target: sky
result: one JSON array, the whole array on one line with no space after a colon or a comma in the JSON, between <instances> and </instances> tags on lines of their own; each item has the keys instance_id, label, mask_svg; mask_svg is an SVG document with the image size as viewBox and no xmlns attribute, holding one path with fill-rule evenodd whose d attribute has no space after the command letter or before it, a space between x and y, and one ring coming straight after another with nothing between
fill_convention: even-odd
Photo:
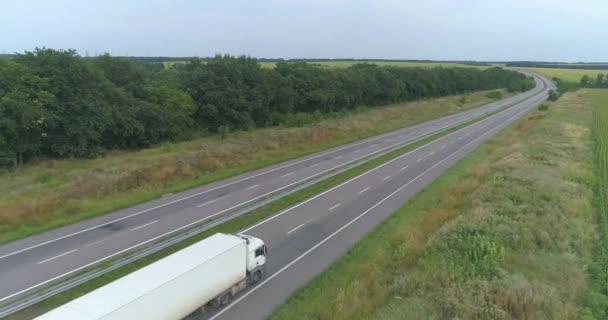
<instances>
[{"instance_id":1,"label":"sky","mask_svg":"<svg viewBox=\"0 0 608 320\"><path fill-rule=\"evenodd\" d=\"M329 58L467 60L500 61L515 60L556 61L608 61L608 3L604 0L376 0L301 0L297 1L281 0L146 0L0 0L0 53L21 52L43 46L58 49L75 49L82 55L95 55L107 52L113 55L148 56L210 56L216 54L249 55L261 58Z\"/></svg>"}]
</instances>

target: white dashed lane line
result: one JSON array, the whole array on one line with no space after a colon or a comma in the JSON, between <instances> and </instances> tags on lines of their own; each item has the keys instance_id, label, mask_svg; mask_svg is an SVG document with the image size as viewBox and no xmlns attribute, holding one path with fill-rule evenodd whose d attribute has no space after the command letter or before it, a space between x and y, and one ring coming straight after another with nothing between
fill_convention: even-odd
<instances>
[{"instance_id":1,"label":"white dashed lane line","mask_svg":"<svg viewBox=\"0 0 608 320\"><path fill-rule=\"evenodd\" d=\"M39 262L36 264L41 264L55 259L66 255L74 252L78 250L76 249L69 251L58 255L47 259Z\"/></svg>"}]
</instances>

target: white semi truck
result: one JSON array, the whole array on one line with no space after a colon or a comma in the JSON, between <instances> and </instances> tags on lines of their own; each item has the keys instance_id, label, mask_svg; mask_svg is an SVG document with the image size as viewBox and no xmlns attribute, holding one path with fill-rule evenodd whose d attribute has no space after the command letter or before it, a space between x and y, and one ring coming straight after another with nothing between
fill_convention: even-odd
<instances>
[{"instance_id":1,"label":"white semi truck","mask_svg":"<svg viewBox=\"0 0 608 320\"><path fill-rule=\"evenodd\" d=\"M217 307L224 305L237 293L244 288L257 282L263 277L267 254L267 248L261 239L244 235L229 235L219 233L179 251L106 285L36 318L40 320L96 320L157 319L161 320L191 318L210 306Z\"/></svg>"}]
</instances>

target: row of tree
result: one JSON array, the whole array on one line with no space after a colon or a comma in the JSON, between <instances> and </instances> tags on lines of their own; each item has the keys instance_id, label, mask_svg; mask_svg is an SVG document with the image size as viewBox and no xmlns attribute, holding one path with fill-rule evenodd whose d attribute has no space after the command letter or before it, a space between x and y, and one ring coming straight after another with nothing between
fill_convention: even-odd
<instances>
[{"instance_id":1,"label":"row of tree","mask_svg":"<svg viewBox=\"0 0 608 320\"><path fill-rule=\"evenodd\" d=\"M276 68L262 68L255 58L220 56L204 61L195 58L184 64L166 69L106 55L83 60L74 50L55 50L42 48L0 61L0 165L8 166L21 164L37 156L62 157L88 157L97 156L107 149L136 149L166 141L176 141L190 138L193 133L204 131L212 132L263 127L283 124L289 117L299 113L323 113L351 109L361 105L376 106L403 101L505 87L519 91L528 89L534 84L518 73L497 68L482 70L471 68L421 68L383 67L372 64L356 64L348 68L328 68L306 63L277 63Z\"/></svg>"},{"instance_id":2,"label":"row of tree","mask_svg":"<svg viewBox=\"0 0 608 320\"><path fill-rule=\"evenodd\" d=\"M608 74L604 74L600 73L594 78L587 76L589 75L584 75L581 79L579 83L580 87L595 88L608 88Z\"/></svg>"}]
</instances>

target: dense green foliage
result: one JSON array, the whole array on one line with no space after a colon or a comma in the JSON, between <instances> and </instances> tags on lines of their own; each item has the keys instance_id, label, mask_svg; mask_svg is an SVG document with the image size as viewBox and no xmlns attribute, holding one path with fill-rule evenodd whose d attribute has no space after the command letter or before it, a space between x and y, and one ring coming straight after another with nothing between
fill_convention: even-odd
<instances>
[{"instance_id":1,"label":"dense green foliage","mask_svg":"<svg viewBox=\"0 0 608 320\"><path fill-rule=\"evenodd\" d=\"M68 157L86 157L97 156L107 149L134 149L173 140L183 140L200 131L219 132L224 135L231 131L278 125L298 125L305 124L325 113L351 109L361 106L376 106L397 102L505 87L514 92L530 89L534 82L518 73L497 68L482 70L471 68L410 68L357 64L347 68L326 68L302 62L278 62L274 69L262 68L257 59L246 57L217 56L205 61L195 58L184 64L167 69L107 55L84 59L72 50L55 50L42 48L0 61L0 165L20 164L37 156Z\"/></svg>"},{"instance_id":2,"label":"dense green foliage","mask_svg":"<svg viewBox=\"0 0 608 320\"><path fill-rule=\"evenodd\" d=\"M584 75L581 79L579 83L580 87L591 88L608 88L608 74L604 74L600 73L598 74L597 74L596 78L589 77L588 75Z\"/></svg>"}]
</instances>

